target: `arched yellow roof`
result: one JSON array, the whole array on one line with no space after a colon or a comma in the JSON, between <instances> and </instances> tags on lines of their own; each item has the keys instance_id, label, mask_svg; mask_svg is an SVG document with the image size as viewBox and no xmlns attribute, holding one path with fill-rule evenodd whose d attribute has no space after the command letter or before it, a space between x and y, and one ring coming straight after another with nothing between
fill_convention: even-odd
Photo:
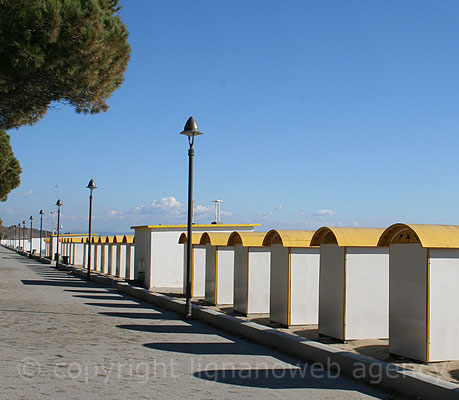
<instances>
[{"instance_id":1,"label":"arched yellow roof","mask_svg":"<svg viewBox=\"0 0 459 400\"><path fill-rule=\"evenodd\" d=\"M377 247L378 245L379 238L384 231L383 228L337 227L320 227L314 234L311 240L311 244L317 246L321 244L327 244L334 243L342 247Z\"/></svg>"},{"instance_id":2,"label":"arched yellow roof","mask_svg":"<svg viewBox=\"0 0 459 400\"><path fill-rule=\"evenodd\" d=\"M229 237L228 242L228 246L233 246L236 244L241 244L245 247L262 247L264 238L265 238L266 232L242 232L234 231Z\"/></svg>"},{"instance_id":3,"label":"arched yellow roof","mask_svg":"<svg viewBox=\"0 0 459 400\"><path fill-rule=\"evenodd\" d=\"M72 243L81 243L83 242L85 238L81 237L76 237L78 238L69 238L69 242Z\"/></svg>"},{"instance_id":4,"label":"arched yellow roof","mask_svg":"<svg viewBox=\"0 0 459 400\"><path fill-rule=\"evenodd\" d=\"M124 235L123 238L123 243L127 243L129 244L131 243L135 243L135 235Z\"/></svg>"},{"instance_id":5,"label":"arched yellow roof","mask_svg":"<svg viewBox=\"0 0 459 400\"><path fill-rule=\"evenodd\" d=\"M201 233L193 233L192 236L192 245L199 245L200 243L201 238L203 234ZM179 238L179 242L177 243L182 244L187 243L187 233L182 233Z\"/></svg>"},{"instance_id":6,"label":"arched yellow roof","mask_svg":"<svg viewBox=\"0 0 459 400\"><path fill-rule=\"evenodd\" d=\"M122 243L123 239L124 236L122 235L114 235L114 237L112 238L114 238L113 242L116 243Z\"/></svg>"},{"instance_id":7,"label":"arched yellow roof","mask_svg":"<svg viewBox=\"0 0 459 400\"><path fill-rule=\"evenodd\" d=\"M116 237L112 236L106 236L105 238L105 242L103 243L114 243L114 238Z\"/></svg>"},{"instance_id":8,"label":"arched yellow roof","mask_svg":"<svg viewBox=\"0 0 459 400\"><path fill-rule=\"evenodd\" d=\"M439 225L417 224L410 224L396 223L387 228L381 235L378 244L380 246L388 246L392 243L420 243L421 246L425 248L459 248L459 226L455 225Z\"/></svg>"},{"instance_id":9,"label":"arched yellow roof","mask_svg":"<svg viewBox=\"0 0 459 400\"><path fill-rule=\"evenodd\" d=\"M265 236L263 242L263 246L271 246L271 244L281 244L285 247L312 247L311 243L311 239L315 231L301 230L277 230L273 229L268 232Z\"/></svg>"},{"instance_id":10,"label":"arched yellow roof","mask_svg":"<svg viewBox=\"0 0 459 400\"><path fill-rule=\"evenodd\" d=\"M208 244L208 243L215 246L227 246L228 240L231 233L215 232L206 232L202 234L202 236L200 242L201 245Z\"/></svg>"},{"instance_id":11,"label":"arched yellow roof","mask_svg":"<svg viewBox=\"0 0 459 400\"><path fill-rule=\"evenodd\" d=\"M105 236L102 236L94 238L94 243L105 243Z\"/></svg>"}]
</instances>

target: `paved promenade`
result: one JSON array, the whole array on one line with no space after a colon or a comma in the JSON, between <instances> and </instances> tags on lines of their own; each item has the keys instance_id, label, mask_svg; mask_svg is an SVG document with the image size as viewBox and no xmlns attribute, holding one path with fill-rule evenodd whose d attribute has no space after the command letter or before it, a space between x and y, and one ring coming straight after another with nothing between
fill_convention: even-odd
<instances>
[{"instance_id":1,"label":"paved promenade","mask_svg":"<svg viewBox=\"0 0 459 400\"><path fill-rule=\"evenodd\" d=\"M154 399L158 398L223 399L275 398L304 399L379 399L397 398L340 376L317 365L308 365L266 348L219 331L199 322L184 322L176 314L159 309L116 292L27 259L0 247L0 399Z\"/></svg>"}]
</instances>

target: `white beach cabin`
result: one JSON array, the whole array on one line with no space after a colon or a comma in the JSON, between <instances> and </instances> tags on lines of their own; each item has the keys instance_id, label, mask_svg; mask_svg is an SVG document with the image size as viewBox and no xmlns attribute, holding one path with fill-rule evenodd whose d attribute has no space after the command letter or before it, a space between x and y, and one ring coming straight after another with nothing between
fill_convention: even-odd
<instances>
[{"instance_id":1,"label":"white beach cabin","mask_svg":"<svg viewBox=\"0 0 459 400\"><path fill-rule=\"evenodd\" d=\"M318 316L319 272L319 247L311 247L310 241L315 231L275 230L271 230L266 235L263 242L265 246L270 246L271 252L270 285L270 319L285 326L317 324Z\"/></svg>"},{"instance_id":2,"label":"white beach cabin","mask_svg":"<svg viewBox=\"0 0 459 400\"><path fill-rule=\"evenodd\" d=\"M459 360L459 226L402 224L398 223L387 228L381 236L379 246L390 246L390 353L395 354L425 362Z\"/></svg>"},{"instance_id":3,"label":"white beach cabin","mask_svg":"<svg viewBox=\"0 0 459 400\"><path fill-rule=\"evenodd\" d=\"M191 297L203 298L205 295L205 272L206 250L206 246L199 244L203 233L192 234L192 253L191 276ZM179 238L179 243L184 244L183 283L183 293L186 293L186 280L187 258L187 253L188 239L186 233L182 233Z\"/></svg>"},{"instance_id":4,"label":"white beach cabin","mask_svg":"<svg viewBox=\"0 0 459 400\"><path fill-rule=\"evenodd\" d=\"M142 282L145 287L157 290L173 290L179 292L183 292L183 276L184 254L183 247L179 242L179 238L181 234L187 231L187 225L144 225L142 226L134 226L136 239L135 244L135 280ZM252 231L257 224L193 224L193 233L215 232Z\"/></svg>"},{"instance_id":5,"label":"white beach cabin","mask_svg":"<svg viewBox=\"0 0 459 400\"><path fill-rule=\"evenodd\" d=\"M213 305L233 305L234 276L234 247L228 245L228 240L231 233L211 232L205 232L202 236L200 244L206 246L205 292L205 301Z\"/></svg>"},{"instance_id":6,"label":"white beach cabin","mask_svg":"<svg viewBox=\"0 0 459 400\"><path fill-rule=\"evenodd\" d=\"M311 241L311 245L320 245L320 279L319 302L319 334L332 337L344 341L357 339L388 338L389 332L389 253L387 248L377 247L379 238L384 229L374 228L348 228L322 227L316 231Z\"/></svg>"},{"instance_id":7,"label":"white beach cabin","mask_svg":"<svg viewBox=\"0 0 459 400\"><path fill-rule=\"evenodd\" d=\"M233 232L228 239L228 246L234 246L234 293L233 310L245 315L262 314L269 314L270 308L270 247L263 247L263 241L267 232Z\"/></svg>"}]
</instances>

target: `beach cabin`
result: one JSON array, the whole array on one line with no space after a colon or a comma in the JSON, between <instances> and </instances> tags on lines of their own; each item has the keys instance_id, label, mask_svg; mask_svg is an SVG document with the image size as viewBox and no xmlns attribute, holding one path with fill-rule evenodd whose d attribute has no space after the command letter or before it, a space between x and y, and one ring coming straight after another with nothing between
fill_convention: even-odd
<instances>
[{"instance_id":1,"label":"beach cabin","mask_svg":"<svg viewBox=\"0 0 459 400\"><path fill-rule=\"evenodd\" d=\"M192 248L191 281L191 297L205 297L205 272L206 250L206 246L199 244L203 233L192 234ZM184 244L183 283L183 293L186 293L186 281L187 259L187 253L188 239L186 233L182 233L179 238L179 243Z\"/></svg>"},{"instance_id":2,"label":"beach cabin","mask_svg":"<svg viewBox=\"0 0 459 400\"><path fill-rule=\"evenodd\" d=\"M311 245L320 246L319 321L318 331L320 335L328 336L344 341L357 339L388 338L389 334L389 253L388 248L378 247L378 241L384 229L374 228L360 228L322 227L316 231L311 240Z\"/></svg>"},{"instance_id":3,"label":"beach cabin","mask_svg":"<svg viewBox=\"0 0 459 400\"><path fill-rule=\"evenodd\" d=\"M179 244L179 238L181 234L187 231L187 225L145 225L141 226L134 226L136 239L135 246L135 253L134 280L142 282L145 287L157 290L169 290L182 292L183 288L183 275L184 253L182 244ZM253 231L254 227L260 224L193 224L193 233L214 232Z\"/></svg>"},{"instance_id":4,"label":"beach cabin","mask_svg":"<svg viewBox=\"0 0 459 400\"><path fill-rule=\"evenodd\" d=\"M200 244L206 246L205 286L205 301L213 305L233 305L234 276L234 246L228 246L228 240L231 233L211 232L205 232L201 238Z\"/></svg>"},{"instance_id":5,"label":"beach cabin","mask_svg":"<svg viewBox=\"0 0 459 400\"><path fill-rule=\"evenodd\" d=\"M115 256L114 276L125 279L126 273L126 247L123 241L124 235L114 235L113 245Z\"/></svg>"},{"instance_id":6,"label":"beach cabin","mask_svg":"<svg viewBox=\"0 0 459 400\"><path fill-rule=\"evenodd\" d=\"M134 278L134 271L135 249L135 236L133 235L124 235L123 238L123 245L126 246L126 274L125 279L128 280L133 280Z\"/></svg>"},{"instance_id":7,"label":"beach cabin","mask_svg":"<svg viewBox=\"0 0 459 400\"><path fill-rule=\"evenodd\" d=\"M379 245L390 249L390 310L389 314L390 324L390 353L425 362L459 360L459 226L403 224L399 223L388 227L380 237Z\"/></svg>"},{"instance_id":8,"label":"beach cabin","mask_svg":"<svg viewBox=\"0 0 459 400\"><path fill-rule=\"evenodd\" d=\"M271 253L270 282L270 320L281 324L285 326L317 324L318 320L319 269L319 247L311 247L311 241L314 231L279 230L271 230L265 236L263 244L270 247Z\"/></svg>"},{"instance_id":9,"label":"beach cabin","mask_svg":"<svg viewBox=\"0 0 459 400\"><path fill-rule=\"evenodd\" d=\"M233 232L228 239L228 246L234 246L234 293L233 310L245 315L262 314L269 314L270 308L270 247L262 247L266 232Z\"/></svg>"}]
</instances>

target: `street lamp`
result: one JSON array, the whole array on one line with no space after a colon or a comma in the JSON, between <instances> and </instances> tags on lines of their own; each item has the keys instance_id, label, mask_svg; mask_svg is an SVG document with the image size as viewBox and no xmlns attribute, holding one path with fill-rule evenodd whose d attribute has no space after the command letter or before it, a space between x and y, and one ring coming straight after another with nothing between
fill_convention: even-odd
<instances>
[{"instance_id":1,"label":"street lamp","mask_svg":"<svg viewBox=\"0 0 459 400\"><path fill-rule=\"evenodd\" d=\"M87 261L88 268L87 275L87 279L90 280L91 262L91 235L92 213L93 191L93 190L97 188L95 182L92 178L88 183L87 188L90 189L89 204L89 217L88 238L88 263Z\"/></svg>"},{"instance_id":2,"label":"street lamp","mask_svg":"<svg viewBox=\"0 0 459 400\"><path fill-rule=\"evenodd\" d=\"M59 198L56 203L57 207L58 205L58 209L57 234L57 241L56 246L57 250L56 255L56 267L58 267L59 263L59 241L60 223L60 208L63 204Z\"/></svg>"},{"instance_id":3,"label":"street lamp","mask_svg":"<svg viewBox=\"0 0 459 400\"><path fill-rule=\"evenodd\" d=\"M186 297L185 318L190 318L192 314L191 301L191 283L192 279L191 275L192 255L192 227L193 209L192 205L193 199L193 164L194 150L193 145L195 136L203 134L199 130L196 122L192 116L187 121L183 131L179 133L188 136L189 148L188 152L189 160L188 201L188 211L187 234L188 236L186 268Z\"/></svg>"},{"instance_id":4,"label":"street lamp","mask_svg":"<svg viewBox=\"0 0 459 400\"><path fill-rule=\"evenodd\" d=\"M23 235L22 234L23 238L23 247L22 245L23 253L27 252L25 250L25 226L26 222L27 221L23 220L23 233L22 231Z\"/></svg>"},{"instance_id":5,"label":"street lamp","mask_svg":"<svg viewBox=\"0 0 459 400\"><path fill-rule=\"evenodd\" d=\"M39 254L40 260L42 257L42 231L43 217L44 213L42 209L39 211L40 217L40 247Z\"/></svg>"},{"instance_id":6,"label":"street lamp","mask_svg":"<svg viewBox=\"0 0 459 400\"><path fill-rule=\"evenodd\" d=\"M32 237L33 221L33 216L30 216L30 252L29 256L31 259L32 255Z\"/></svg>"}]
</instances>

